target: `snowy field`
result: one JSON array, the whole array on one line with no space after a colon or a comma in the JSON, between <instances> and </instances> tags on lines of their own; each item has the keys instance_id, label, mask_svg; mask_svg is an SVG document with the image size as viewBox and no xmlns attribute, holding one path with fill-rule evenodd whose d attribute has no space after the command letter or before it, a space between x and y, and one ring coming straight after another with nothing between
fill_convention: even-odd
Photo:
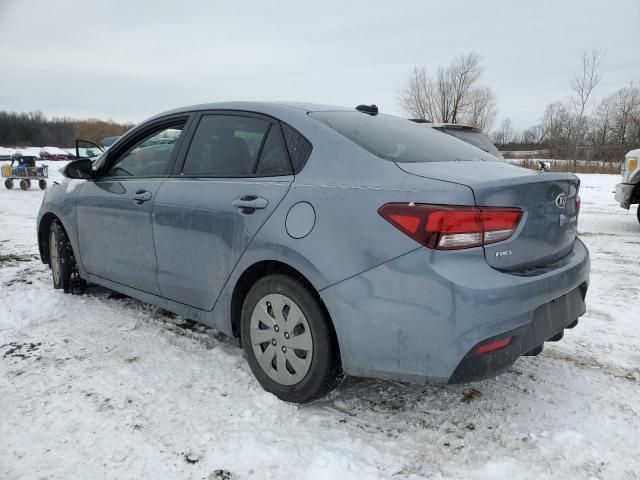
<instances>
[{"instance_id":1,"label":"snowy field","mask_svg":"<svg viewBox=\"0 0 640 480\"><path fill-rule=\"evenodd\" d=\"M154 307L91 286L83 296L71 296L52 289L49 269L39 262L34 223L43 192L0 189L0 479L96 479L100 478L201 479L231 478L236 479L532 479L640 479L640 231L634 206L630 213L617 207L612 194L618 175L581 175L583 199L579 230L592 255L592 283L587 297L588 309L577 328L567 331L563 342L548 344L540 357L522 358L505 374L495 379L459 386L427 386L349 378L329 398L301 407L283 403L262 390L252 375L239 347L216 334ZM52 171L63 164L50 162Z\"/></svg>"}]
</instances>

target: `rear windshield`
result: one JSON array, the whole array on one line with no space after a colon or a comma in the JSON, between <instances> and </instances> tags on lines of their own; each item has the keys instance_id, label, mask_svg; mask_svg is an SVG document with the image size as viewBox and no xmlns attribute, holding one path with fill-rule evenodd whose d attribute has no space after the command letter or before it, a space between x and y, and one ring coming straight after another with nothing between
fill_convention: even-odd
<instances>
[{"instance_id":1,"label":"rear windshield","mask_svg":"<svg viewBox=\"0 0 640 480\"><path fill-rule=\"evenodd\" d=\"M503 159L499 151L484 132L456 127L435 127L439 130L450 135L451 135L501 159Z\"/></svg>"},{"instance_id":2,"label":"rear windshield","mask_svg":"<svg viewBox=\"0 0 640 480\"><path fill-rule=\"evenodd\" d=\"M355 111L325 111L323 112L311 112L309 116L322 122L376 156L388 160L396 162L419 162L473 160L494 161L496 158L460 140L429 127L402 118L380 114L373 116Z\"/></svg>"}]
</instances>

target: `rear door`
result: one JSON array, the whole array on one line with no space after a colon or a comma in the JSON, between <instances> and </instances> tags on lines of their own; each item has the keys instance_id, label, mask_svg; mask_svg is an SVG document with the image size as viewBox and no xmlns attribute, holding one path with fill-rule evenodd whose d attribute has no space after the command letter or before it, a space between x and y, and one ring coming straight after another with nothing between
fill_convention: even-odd
<instances>
[{"instance_id":1,"label":"rear door","mask_svg":"<svg viewBox=\"0 0 640 480\"><path fill-rule=\"evenodd\" d=\"M248 244L284 197L293 179L292 169L279 122L271 118L255 114L234 112L207 112L199 115L187 148L173 175L163 183L158 193L153 218L158 267L158 284L163 297L204 310L210 310Z\"/></svg>"},{"instance_id":2,"label":"rear door","mask_svg":"<svg viewBox=\"0 0 640 480\"><path fill-rule=\"evenodd\" d=\"M99 277L153 294L159 294L156 278L156 260L151 221L156 195L161 184L171 171L188 117L182 116L165 119L147 126L131 136L127 141L108 153L106 158L101 159L99 178L85 182L82 186L77 198L78 239L82 264L88 272Z\"/></svg>"}]
</instances>

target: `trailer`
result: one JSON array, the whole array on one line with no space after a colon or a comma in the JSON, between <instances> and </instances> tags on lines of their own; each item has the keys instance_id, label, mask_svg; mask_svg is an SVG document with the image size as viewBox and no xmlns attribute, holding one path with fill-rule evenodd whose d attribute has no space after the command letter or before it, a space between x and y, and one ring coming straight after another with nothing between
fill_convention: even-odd
<instances>
[{"instance_id":1,"label":"trailer","mask_svg":"<svg viewBox=\"0 0 640 480\"><path fill-rule=\"evenodd\" d=\"M15 154L10 164L3 164L1 168L2 177L5 178L4 184L7 189L14 189L14 181L19 182L20 189L25 191L30 189L32 180L37 181L39 187L42 191L47 188L48 166L45 164L36 165L34 159L25 159ZM16 166L13 165L17 162Z\"/></svg>"}]
</instances>

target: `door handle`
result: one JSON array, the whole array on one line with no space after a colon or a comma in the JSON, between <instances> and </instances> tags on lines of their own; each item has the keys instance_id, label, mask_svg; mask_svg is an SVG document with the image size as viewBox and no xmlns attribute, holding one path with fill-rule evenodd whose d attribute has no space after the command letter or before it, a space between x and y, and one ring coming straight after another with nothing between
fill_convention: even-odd
<instances>
[{"instance_id":1,"label":"door handle","mask_svg":"<svg viewBox=\"0 0 640 480\"><path fill-rule=\"evenodd\" d=\"M262 197L254 195L245 195L232 201L232 206L241 209L242 213L252 213L257 209L262 209L266 208L268 204L268 200Z\"/></svg>"},{"instance_id":2,"label":"door handle","mask_svg":"<svg viewBox=\"0 0 640 480\"><path fill-rule=\"evenodd\" d=\"M147 191L138 191L132 195L132 197L138 204L142 204L143 202L151 200L152 196L151 192Z\"/></svg>"}]
</instances>

